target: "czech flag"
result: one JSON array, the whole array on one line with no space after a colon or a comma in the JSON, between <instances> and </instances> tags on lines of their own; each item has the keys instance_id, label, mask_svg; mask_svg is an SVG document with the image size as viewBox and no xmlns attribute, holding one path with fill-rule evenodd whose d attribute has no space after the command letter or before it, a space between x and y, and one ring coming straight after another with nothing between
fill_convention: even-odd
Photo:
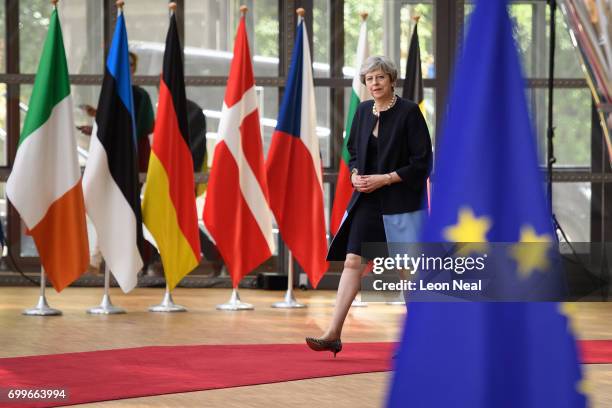
<instances>
[{"instance_id":1,"label":"czech flag","mask_svg":"<svg viewBox=\"0 0 612 408\"><path fill-rule=\"evenodd\" d=\"M323 202L322 172L318 138L316 134L316 115L312 67L306 29L302 16L298 20L297 37L293 50L290 69L276 128L273 134L266 164L268 184L270 195L270 205L275 217L282 237L298 263L307 274L315 288L328 267L326 260L327 244Z\"/></svg>"}]
</instances>

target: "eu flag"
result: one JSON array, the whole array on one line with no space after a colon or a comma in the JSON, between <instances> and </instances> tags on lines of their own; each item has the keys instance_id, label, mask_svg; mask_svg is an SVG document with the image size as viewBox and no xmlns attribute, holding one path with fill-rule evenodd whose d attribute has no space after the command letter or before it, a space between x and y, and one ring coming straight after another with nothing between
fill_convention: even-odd
<instances>
[{"instance_id":1,"label":"eu flag","mask_svg":"<svg viewBox=\"0 0 612 408\"><path fill-rule=\"evenodd\" d=\"M422 237L424 242L469 242L485 244L492 242L553 242L553 231L544 195L544 186L538 167L534 135L525 100L524 85L506 0L479 0L472 16L462 54L457 63L437 157L430 219L425 224ZM575 343L566 317L557 303L414 303L410 305L388 401L388 407L558 407L584 407L587 399L580 392L580 372ZM527 275L540 273L543 254L516 255L517 268Z\"/></svg>"}]
</instances>

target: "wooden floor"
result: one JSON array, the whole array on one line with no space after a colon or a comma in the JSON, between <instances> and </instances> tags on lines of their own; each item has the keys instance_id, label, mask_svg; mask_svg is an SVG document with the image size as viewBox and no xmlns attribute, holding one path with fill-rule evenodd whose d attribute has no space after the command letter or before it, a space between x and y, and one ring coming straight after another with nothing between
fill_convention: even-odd
<instances>
[{"instance_id":1,"label":"wooden floor","mask_svg":"<svg viewBox=\"0 0 612 408\"><path fill-rule=\"evenodd\" d=\"M176 289L173 300L189 308L189 313L167 314L148 313L147 307L162 300L163 289L137 289L125 296L118 288L111 291L113 303L128 310L128 314L111 316L92 316L85 313L86 308L100 303L101 288L69 288L60 294L48 291L48 300L51 306L63 310L63 316L42 318L21 316L22 309L33 306L39 296L36 288L0 287L0 357L8 357L155 345L229 344L248 343L302 343L305 335L319 335L326 325L332 311L335 293L330 291L295 292L298 299L309 306L305 309L287 310L269 308L271 304L282 299L284 293L255 290L240 290L242 301L253 303L255 311L223 312L215 310L215 305L229 299L230 289ZM85 407L305 407L344 407L351 408L383 406L389 373L373 373L197 392L79 405ZM371 303L367 308L353 308L349 314L343 335L343 341L394 341L398 338L405 311L405 307ZM582 303L571 305L572 323L579 339L612 339L612 303ZM612 407L612 365L584 365L587 388L590 394L591 407Z\"/></svg>"}]
</instances>

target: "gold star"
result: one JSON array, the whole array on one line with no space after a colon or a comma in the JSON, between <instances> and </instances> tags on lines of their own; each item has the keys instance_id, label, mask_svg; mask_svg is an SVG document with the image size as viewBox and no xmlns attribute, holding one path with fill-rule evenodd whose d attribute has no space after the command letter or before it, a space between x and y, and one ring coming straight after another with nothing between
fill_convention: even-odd
<instances>
[{"instance_id":1,"label":"gold star","mask_svg":"<svg viewBox=\"0 0 612 408\"><path fill-rule=\"evenodd\" d=\"M574 336L577 332L574 322L574 318L578 313L578 309L574 303L563 302L559 306L559 313L566 317L568 325L568 329Z\"/></svg>"},{"instance_id":2,"label":"gold star","mask_svg":"<svg viewBox=\"0 0 612 408\"><path fill-rule=\"evenodd\" d=\"M594 391L594 387L592 382L585 379L580 379L576 384L576 390L583 395L588 398Z\"/></svg>"},{"instance_id":3,"label":"gold star","mask_svg":"<svg viewBox=\"0 0 612 408\"><path fill-rule=\"evenodd\" d=\"M551 239L549 234L537 235L533 227L525 225L521 229L520 241L511 247L511 255L517 262L519 276L523 279L527 278L536 270L544 272L549 268L549 260L547 256L547 252L551 246Z\"/></svg>"},{"instance_id":4,"label":"gold star","mask_svg":"<svg viewBox=\"0 0 612 408\"><path fill-rule=\"evenodd\" d=\"M467 256L471 253L485 253L487 248L487 243L486 235L491 227L491 221L489 217L483 216L477 218L471 208L463 207L459 211L457 224L447 227L443 231L443 235L446 240L450 242L463 243L471 243L468 245L464 245L458 250L458 254Z\"/></svg>"}]
</instances>

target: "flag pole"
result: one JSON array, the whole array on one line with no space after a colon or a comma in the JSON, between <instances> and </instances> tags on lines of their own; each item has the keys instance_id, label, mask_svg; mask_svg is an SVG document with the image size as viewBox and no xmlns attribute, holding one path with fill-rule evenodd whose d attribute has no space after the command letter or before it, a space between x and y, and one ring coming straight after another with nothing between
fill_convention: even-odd
<instances>
[{"instance_id":1,"label":"flag pole","mask_svg":"<svg viewBox=\"0 0 612 408\"><path fill-rule=\"evenodd\" d=\"M406 304L405 297L405 293L403 289L400 289L400 293L393 299L385 302L385 304L390 305L404 305Z\"/></svg>"},{"instance_id":2,"label":"flag pole","mask_svg":"<svg viewBox=\"0 0 612 408\"><path fill-rule=\"evenodd\" d=\"M198 248L198 252L192 252L186 259L177 249L178 247L169 241L163 245L159 238L173 232L177 228L178 218L170 220L160 220L160 224L155 225L158 232L157 237L151 225L159 205L150 203L157 201L152 197L151 189L146 187L142 206L144 223L154 237L163 261L168 257L180 258L187 263L180 266L176 263L173 269L164 268L166 288L162 303L148 308L149 312L162 312L171 313L188 311L185 307L174 303L168 281L169 275L177 282L188 273L196 267L200 259L199 244L198 236L187 236L178 228L179 235ZM184 100L184 68L182 59L180 55L176 59L170 51L180 51L175 15L177 7L177 3L171 1L168 5L169 11L169 25L164 56L163 71L161 77L162 85L168 86L166 94L160 94L160 98L172 98L172 92L177 91L179 100ZM181 189L175 177L168 178L165 182L170 183L170 189L176 188L178 202L182 205L192 205L193 212L184 210L185 220L192 222L197 232L197 212L195 205L193 171L190 154L183 158L179 155L167 165L174 166L178 169L189 170L190 177L188 185ZM168 147L163 148L180 149L172 143L181 143L173 138L187 137L181 130L177 131L170 125L173 120L181 122L179 117L187 113L165 108L160 104L157 111L158 119L165 118L169 121L159 120L158 124L166 123L161 128L156 125L154 142L151 150L152 158L160 145L158 137L162 136L167 137ZM156 182L150 178L153 173L151 169L156 168L152 159L149 165L147 185ZM157 162L163 171L168 170L163 163ZM194 238L194 242L190 242L190 238ZM165 79L167 73L169 77Z\"/></svg>"},{"instance_id":3,"label":"flag pole","mask_svg":"<svg viewBox=\"0 0 612 408\"><path fill-rule=\"evenodd\" d=\"M361 291L359 291L354 299L351 304L351 307L367 307L369 303L361 301ZM366 21L367 21L368 16L368 12L364 11L360 12L360 16L362 23Z\"/></svg>"},{"instance_id":4,"label":"flag pole","mask_svg":"<svg viewBox=\"0 0 612 408\"><path fill-rule=\"evenodd\" d=\"M166 284L166 290L162 301L160 304L149 307L149 312L165 312L169 313L178 312L186 312L187 310L186 308L180 305L175 304L172 297L171 292L169 289L168 284Z\"/></svg>"},{"instance_id":5,"label":"flag pole","mask_svg":"<svg viewBox=\"0 0 612 408\"><path fill-rule=\"evenodd\" d=\"M276 308L302 308L306 307L305 305L297 302L293 294L293 277L294 273L293 268L293 259L291 251L288 251L288 287L283 301L272 304L271 307ZM296 9L296 13L299 17L298 18L298 22L304 19L305 13L304 7Z\"/></svg>"},{"instance_id":6,"label":"flag pole","mask_svg":"<svg viewBox=\"0 0 612 408\"><path fill-rule=\"evenodd\" d=\"M122 314L126 313L125 309L118 307L114 306L111 301L109 292L110 284L110 271L105 261L104 266L105 271L104 274L104 292L102 300L99 306L88 309L87 312L89 314L101 315L118 314Z\"/></svg>"},{"instance_id":7,"label":"flag pole","mask_svg":"<svg viewBox=\"0 0 612 408\"><path fill-rule=\"evenodd\" d=\"M109 292L110 286L110 270L106 261L104 263L104 292L102 300L99 306L93 307L85 311L89 314L99 315L122 314L126 313L125 309L118 307L114 306L111 301ZM124 0L117 0L115 3L117 10L117 16L120 16L123 11L123 7L125 3Z\"/></svg>"},{"instance_id":8,"label":"flag pole","mask_svg":"<svg viewBox=\"0 0 612 408\"><path fill-rule=\"evenodd\" d=\"M272 304L271 307L276 308L283 308L287 309L292 308L305 308L307 305L297 302L293 294L293 283L294 277L293 264L293 260L292 256L291 251L288 251L288 287L283 301Z\"/></svg>"},{"instance_id":9,"label":"flag pole","mask_svg":"<svg viewBox=\"0 0 612 408\"><path fill-rule=\"evenodd\" d=\"M62 311L57 309L51 308L49 306L46 299L45 292L46 283L44 267L41 265L40 288L40 294L39 299L37 304L34 308L26 309L22 312L23 315L32 316L53 316L62 315Z\"/></svg>"},{"instance_id":10,"label":"flag pole","mask_svg":"<svg viewBox=\"0 0 612 408\"><path fill-rule=\"evenodd\" d=\"M254 306L251 304L243 302L240 299L238 291L238 284L233 289L229 300L225 303L217 305L216 310L229 311L250 310L254 310ZM246 16L248 9L247 5L240 5L240 12L241 18Z\"/></svg>"}]
</instances>

